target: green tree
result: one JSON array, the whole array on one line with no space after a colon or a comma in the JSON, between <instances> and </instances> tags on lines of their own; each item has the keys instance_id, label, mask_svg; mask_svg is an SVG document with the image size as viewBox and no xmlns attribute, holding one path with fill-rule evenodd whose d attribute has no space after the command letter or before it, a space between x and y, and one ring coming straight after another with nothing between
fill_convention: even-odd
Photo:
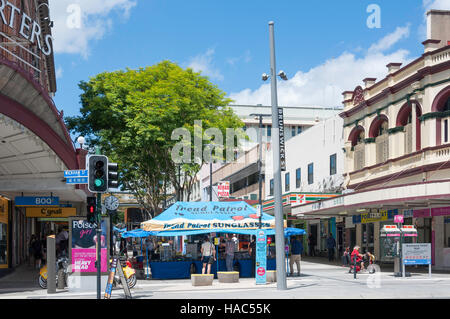
<instances>
[{"instance_id":1,"label":"green tree","mask_svg":"<svg viewBox=\"0 0 450 319\"><path fill-rule=\"evenodd\" d=\"M80 116L66 117L66 124L71 132L84 135L90 146L99 146L103 152L120 165L120 181L123 187L133 192L140 204L148 211L157 212L164 198L163 180L168 181L176 190L178 199L185 190L188 194L188 200L197 174L204 162L203 158L195 158L193 162L177 164L171 159L171 151L178 141L172 139L172 132L178 128L183 128L191 133L192 138L196 132L195 121L202 121L201 135L209 128L218 128L225 137L227 128L240 128L244 125L228 106L231 102L220 89L205 77L189 68L184 69L169 61L163 61L155 65L141 69L101 73L87 82L81 81L78 87L82 90ZM189 145L192 154L194 154L194 142ZM202 148L210 141L202 141Z\"/></svg>"}]
</instances>

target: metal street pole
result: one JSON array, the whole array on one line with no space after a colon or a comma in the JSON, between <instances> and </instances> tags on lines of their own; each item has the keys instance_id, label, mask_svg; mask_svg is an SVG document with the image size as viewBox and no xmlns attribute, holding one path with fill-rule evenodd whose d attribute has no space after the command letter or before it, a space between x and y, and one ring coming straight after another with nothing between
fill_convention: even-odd
<instances>
[{"instance_id":1,"label":"metal street pole","mask_svg":"<svg viewBox=\"0 0 450 319\"><path fill-rule=\"evenodd\" d=\"M259 229L263 228L262 227L262 176L262 116L260 113L259 118L259 131L258 135L259 153L258 167L259 179L259 206L260 204L259 211Z\"/></svg>"},{"instance_id":2,"label":"metal street pole","mask_svg":"<svg viewBox=\"0 0 450 319\"><path fill-rule=\"evenodd\" d=\"M212 160L211 158L210 167L210 185L209 192L210 202L212 202L212 186L213 188L212 181Z\"/></svg>"},{"instance_id":3,"label":"metal street pole","mask_svg":"<svg viewBox=\"0 0 450 319\"><path fill-rule=\"evenodd\" d=\"M274 22L270 20L269 25L270 45L271 67L271 91L272 113L272 124L273 132L272 136L273 154L274 193L275 228L276 228L275 236L276 244L276 266L277 288L279 290L287 290L285 259L284 260L285 250L284 225L281 194L282 193L281 184L280 146L279 135L278 107L277 94L277 84L276 61L275 52L274 29Z\"/></svg>"}]
</instances>

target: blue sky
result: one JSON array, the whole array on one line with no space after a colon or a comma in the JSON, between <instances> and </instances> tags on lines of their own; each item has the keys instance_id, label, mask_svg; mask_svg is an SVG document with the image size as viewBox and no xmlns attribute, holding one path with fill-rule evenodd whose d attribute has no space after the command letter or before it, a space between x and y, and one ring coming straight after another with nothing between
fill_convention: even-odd
<instances>
[{"instance_id":1,"label":"blue sky","mask_svg":"<svg viewBox=\"0 0 450 319\"><path fill-rule=\"evenodd\" d=\"M291 80L280 84L279 93L280 104L288 106L313 105L321 106L340 105L343 90L352 90L366 77L376 77L380 79L387 74L386 64L390 62L408 62L424 53L421 43L426 37L424 30L426 9L433 7L443 9L450 5L448 0L406 0L390 1L382 0L312 1L296 0L272 1L236 0L222 1L200 0L190 1L166 0L51 0L52 18L55 22L54 33L58 91L54 99L59 109L63 109L66 116L78 115L80 106L78 83L101 72L149 66L167 59L186 67L190 66L201 71L239 103L252 104L270 104L268 85L261 82L261 74L270 70L268 21L274 20L275 25L277 68L285 71ZM366 21L371 14L366 11L369 4L377 4L381 11L381 28L369 28ZM67 28L67 21L72 13L67 7L73 3L78 3L81 10L82 24L79 28Z\"/></svg>"}]
</instances>

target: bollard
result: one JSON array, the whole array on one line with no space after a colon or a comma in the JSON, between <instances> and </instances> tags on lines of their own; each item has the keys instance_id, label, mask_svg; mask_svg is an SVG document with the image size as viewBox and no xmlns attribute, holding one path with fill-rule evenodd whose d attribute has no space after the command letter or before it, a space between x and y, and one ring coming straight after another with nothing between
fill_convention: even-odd
<instances>
[{"instance_id":1,"label":"bollard","mask_svg":"<svg viewBox=\"0 0 450 319\"><path fill-rule=\"evenodd\" d=\"M52 294L56 293L56 242L55 235L52 235L47 237L47 256L46 260L47 266L47 292L48 294Z\"/></svg>"},{"instance_id":2,"label":"bollard","mask_svg":"<svg viewBox=\"0 0 450 319\"><path fill-rule=\"evenodd\" d=\"M354 258L354 279L358 279L356 278L357 272L356 266L357 268L356 255Z\"/></svg>"}]
</instances>

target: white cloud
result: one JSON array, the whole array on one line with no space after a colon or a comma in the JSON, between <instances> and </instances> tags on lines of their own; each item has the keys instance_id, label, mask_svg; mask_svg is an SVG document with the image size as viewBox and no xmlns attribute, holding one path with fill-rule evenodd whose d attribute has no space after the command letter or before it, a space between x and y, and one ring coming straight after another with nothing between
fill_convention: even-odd
<instances>
[{"instance_id":1,"label":"white cloud","mask_svg":"<svg viewBox=\"0 0 450 319\"><path fill-rule=\"evenodd\" d=\"M62 78L63 74L63 69L62 67L58 67L56 70L55 74L56 78L57 79L58 79Z\"/></svg>"},{"instance_id":2,"label":"white cloud","mask_svg":"<svg viewBox=\"0 0 450 319\"><path fill-rule=\"evenodd\" d=\"M80 54L85 58L90 54L89 46L92 41L102 39L105 35L112 27L113 21L110 15L113 11L117 12L125 19L129 18L130 11L136 4L136 0L55 0L50 2L50 13L52 21L54 21L54 27L52 30L54 40L53 45L55 53L61 53Z\"/></svg>"},{"instance_id":3,"label":"white cloud","mask_svg":"<svg viewBox=\"0 0 450 319\"><path fill-rule=\"evenodd\" d=\"M213 62L213 58L215 51L214 49L209 49L204 53L196 56L189 61L187 67L192 68L196 72L200 72L204 75L216 80L223 80L224 78L219 69L215 67Z\"/></svg>"},{"instance_id":4,"label":"white cloud","mask_svg":"<svg viewBox=\"0 0 450 319\"><path fill-rule=\"evenodd\" d=\"M242 56L236 57L227 58L226 61L226 62L232 66L236 65L236 63L240 62L244 61L243 62L247 63L251 61L253 59L249 50L246 50Z\"/></svg>"},{"instance_id":5,"label":"white cloud","mask_svg":"<svg viewBox=\"0 0 450 319\"><path fill-rule=\"evenodd\" d=\"M408 24L407 26L403 27L397 27L397 28L394 32L389 34L374 44L369 48L369 52L373 53L385 51L389 49L400 40L403 38L405 38L409 37L410 29L410 25Z\"/></svg>"},{"instance_id":6,"label":"white cloud","mask_svg":"<svg viewBox=\"0 0 450 319\"><path fill-rule=\"evenodd\" d=\"M358 85L362 85L363 78L372 77L382 80L387 74L386 65L392 62L399 62L405 64L413 60L409 55L409 51L400 49L390 53L384 52L409 34L409 26L403 28L399 28L370 47L363 56L357 57L354 53L344 52L338 57L329 59L324 63L311 69L307 72L299 71L287 81L278 81L278 99L279 105L286 106L314 105L327 106L338 106L342 104L342 92L353 89ZM257 104L270 105L271 101L270 84L266 83L255 90L246 89L229 95L237 104L246 104L253 105Z\"/></svg>"},{"instance_id":7,"label":"white cloud","mask_svg":"<svg viewBox=\"0 0 450 319\"><path fill-rule=\"evenodd\" d=\"M431 9L442 10L450 10L450 1L448 0L423 0L423 5L426 10L427 11Z\"/></svg>"}]
</instances>

